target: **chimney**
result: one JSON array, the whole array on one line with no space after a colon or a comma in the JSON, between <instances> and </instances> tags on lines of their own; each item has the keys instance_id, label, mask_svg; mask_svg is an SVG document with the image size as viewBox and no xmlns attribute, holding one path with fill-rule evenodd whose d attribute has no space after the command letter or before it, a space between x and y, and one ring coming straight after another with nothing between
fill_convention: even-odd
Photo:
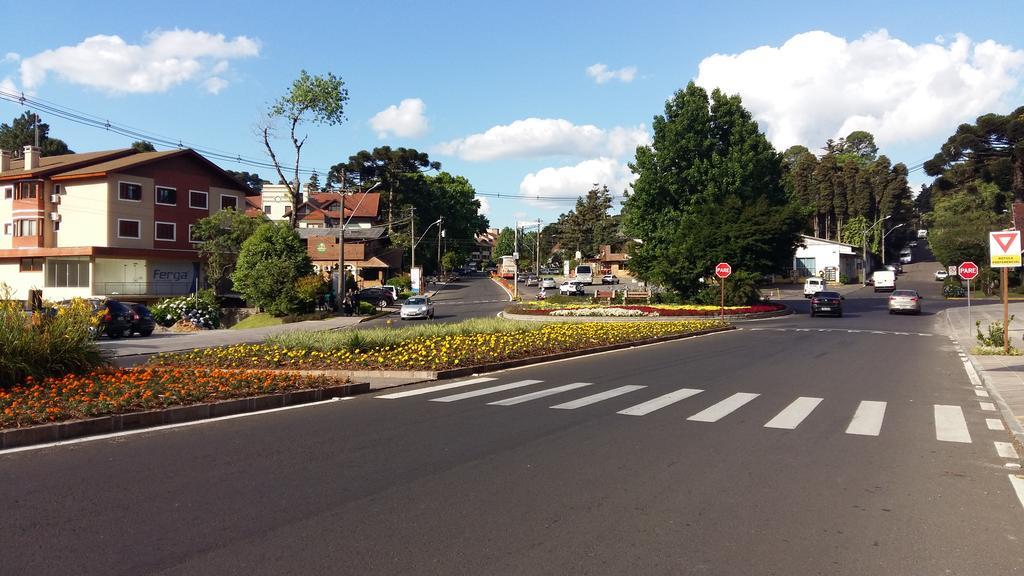
<instances>
[{"instance_id":1,"label":"chimney","mask_svg":"<svg viewBox=\"0 0 1024 576\"><path fill-rule=\"evenodd\" d=\"M12 155L10 151L0 150L0 173L6 172L11 169L11 163Z\"/></svg>"},{"instance_id":2,"label":"chimney","mask_svg":"<svg viewBox=\"0 0 1024 576\"><path fill-rule=\"evenodd\" d=\"M25 146L23 150L24 166L24 170L32 170L39 167L40 155L40 148L33 146Z\"/></svg>"}]
</instances>

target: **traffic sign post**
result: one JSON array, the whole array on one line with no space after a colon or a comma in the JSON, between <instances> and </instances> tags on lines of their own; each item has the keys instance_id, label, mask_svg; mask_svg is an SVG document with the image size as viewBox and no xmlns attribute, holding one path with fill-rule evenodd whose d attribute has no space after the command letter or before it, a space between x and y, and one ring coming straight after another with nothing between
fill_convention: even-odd
<instances>
[{"instance_id":1,"label":"traffic sign post","mask_svg":"<svg viewBox=\"0 0 1024 576\"><path fill-rule=\"evenodd\" d=\"M716 265L715 274L720 280L721 291L720 310L720 316L724 321L724 291L725 279L731 274L732 270L731 265L725 262L721 262Z\"/></svg>"},{"instance_id":2,"label":"traffic sign post","mask_svg":"<svg viewBox=\"0 0 1024 576\"><path fill-rule=\"evenodd\" d=\"M1019 230L1004 230L996 232L990 232L989 236L990 254L990 267L995 268L1001 268L1000 284L1002 288L1003 310L1004 354L1009 354L1008 305L1008 268L1021 266L1022 262L1021 247L1021 236Z\"/></svg>"},{"instance_id":3,"label":"traffic sign post","mask_svg":"<svg viewBox=\"0 0 1024 576\"><path fill-rule=\"evenodd\" d=\"M965 261L955 268L957 275L967 281L967 303L968 325L968 330L970 330L971 322L970 293L971 295L971 280L975 278L979 273L979 267L972 261Z\"/></svg>"}]
</instances>

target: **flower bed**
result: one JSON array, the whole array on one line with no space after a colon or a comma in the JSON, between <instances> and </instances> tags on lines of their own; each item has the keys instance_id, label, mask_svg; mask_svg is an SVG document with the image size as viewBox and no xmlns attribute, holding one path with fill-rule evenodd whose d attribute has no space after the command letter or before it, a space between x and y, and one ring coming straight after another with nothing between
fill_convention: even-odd
<instances>
[{"instance_id":1,"label":"flower bed","mask_svg":"<svg viewBox=\"0 0 1024 576\"><path fill-rule=\"evenodd\" d=\"M728 326L723 321L703 319L661 322L603 323L554 323L528 329L494 333L455 334L419 337L383 346L357 349L314 347L291 348L269 344L241 345L154 356L150 364L169 366L203 366L223 368L269 368L369 370L440 370L481 365L622 343L643 341L663 336L684 334Z\"/></svg>"},{"instance_id":2,"label":"flower bed","mask_svg":"<svg viewBox=\"0 0 1024 576\"><path fill-rule=\"evenodd\" d=\"M573 304L552 304L540 301L526 303L521 307L515 307L509 311L515 314L550 316L653 316L687 317L698 316L718 316L722 310L719 306L666 304L650 305L615 305L609 306L589 303ZM778 312L786 307L780 304L762 304L749 306L725 306L725 316Z\"/></svg>"},{"instance_id":3,"label":"flower bed","mask_svg":"<svg viewBox=\"0 0 1024 576\"><path fill-rule=\"evenodd\" d=\"M336 385L339 381L325 377L310 377L276 371L242 370L229 371L205 368L190 369L150 369L98 370L82 375L72 375L35 381L29 377L27 384L0 391L0 428L21 427L35 424L154 409L279 392Z\"/></svg>"}]
</instances>

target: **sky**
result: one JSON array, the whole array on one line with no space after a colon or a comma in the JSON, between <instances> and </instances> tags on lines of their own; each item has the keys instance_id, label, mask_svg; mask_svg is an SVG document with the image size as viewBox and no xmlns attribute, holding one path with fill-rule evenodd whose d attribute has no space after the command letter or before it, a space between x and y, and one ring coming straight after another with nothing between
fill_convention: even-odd
<instances>
[{"instance_id":1,"label":"sky","mask_svg":"<svg viewBox=\"0 0 1024 576\"><path fill-rule=\"evenodd\" d=\"M0 91L21 93L96 118L195 147L260 161L268 160L255 126L301 71L341 76L349 93L344 124L307 128L301 164L321 174L358 151L386 145L424 150L447 171L469 179L493 227L531 221L552 222L595 184L608 186L619 200L635 177L628 168L637 146L652 141L652 119L663 112L665 101L689 82L739 95L777 151L798 143L819 152L826 139L863 129L873 133L882 153L910 167L913 189L931 180L919 168L960 125L988 112L1005 113L1024 104L1024 33L1014 1L836 2L530 1L510 3L469 1L290 2L181 0L171 3L49 1L44 5L19 1L6 7L0 54ZM52 136L63 139L77 152L130 146L131 138L40 112ZM217 159L225 169L250 171L276 183L274 171ZM19 104L0 99L0 121L9 122L25 110ZM277 153L291 159L288 141L275 141Z\"/></svg>"}]
</instances>

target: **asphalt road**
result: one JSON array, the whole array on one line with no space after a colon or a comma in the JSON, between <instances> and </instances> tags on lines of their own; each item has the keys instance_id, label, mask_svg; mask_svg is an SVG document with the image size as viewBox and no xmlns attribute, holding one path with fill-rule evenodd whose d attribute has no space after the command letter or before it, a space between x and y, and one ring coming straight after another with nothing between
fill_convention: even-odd
<instances>
[{"instance_id":1,"label":"asphalt road","mask_svg":"<svg viewBox=\"0 0 1024 576\"><path fill-rule=\"evenodd\" d=\"M433 299L435 303L435 315L434 322L456 322L471 318L493 317L508 305L509 297L501 287L489 278L481 274L461 276L459 281L437 285ZM395 314L361 324L357 328L376 327L384 325L399 326L404 324L399 318L396 310ZM430 321L428 320L415 320L408 323Z\"/></svg>"},{"instance_id":2,"label":"asphalt road","mask_svg":"<svg viewBox=\"0 0 1024 576\"><path fill-rule=\"evenodd\" d=\"M0 456L0 507L5 514L3 574L763 574L798 575L928 574L1003 575L1024 572L1024 512L992 443L1007 436L988 427L999 414L983 411L944 330L944 303L927 297L925 315L889 316L884 297L867 289L848 294L844 318L811 318L804 314L745 324L738 331L487 375L494 380L437 390L428 385L308 407ZM935 264L915 264L897 283L937 291L940 283L927 280Z\"/></svg>"}]
</instances>

